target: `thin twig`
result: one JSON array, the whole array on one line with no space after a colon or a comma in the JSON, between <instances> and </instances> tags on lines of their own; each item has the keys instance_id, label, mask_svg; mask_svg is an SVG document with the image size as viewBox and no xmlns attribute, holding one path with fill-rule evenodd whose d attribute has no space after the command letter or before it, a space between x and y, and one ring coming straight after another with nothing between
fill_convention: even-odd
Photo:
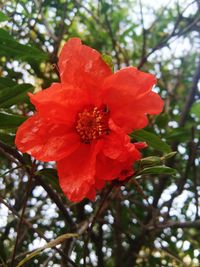
<instances>
[{"instance_id":1,"label":"thin twig","mask_svg":"<svg viewBox=\"0 0 200 267\"><path fill-rule=\"evenodd\" d=\"M36 0L34 0L34 2L36 6L40 11L40 16L41 14L42 21L46 29L49 36L50 37L55 41L57 41L57 37L54 33L52 28L50 26L48 22L45 17L44 13L42 12L41 5L40 1Z\"/></svg>"},{"instance_id":2,"label":"thin twig","mask_svg":"<svg viewBox=\"0 0 200 267\"><path fill-rule=\"evenodd\" d=\"M29 180L28 178L26 193L24 202L21 215L17 230L17 235L14 248L11 260L11 265L9 266L14 267L15 257L17 249L20 233L21 227L23 220L23 218L24 216L27 203L31 188L35 166L34 162L33 165L29 175Z\"/></svg>"},{"instance_id":3,"label":"thin twig","mask_svg":"<svg viewBox=\"0 0 200 267\"><path fill-rule=\"evenodd\" d=\"M96 222L98 217L101 212L105 202L108 198L111 192L115 185L115 183L112 183L108 188L108 189L101 201L97 211L92 220L91 224L88 229L87 236L86 241L85 239L84 250L84 256L83 258L84 262L83 266L86 267L87 248L89 240L90 240L91 233Z\"/></svg>"},{"instance_id":4,"label":"thin twig","mask_svg":"<svg viewBox=\"0 0 200 267\"><path fill-rule=\"evenodd\" d=\"M33 175L35 176L33 177L45 190L48 194L50 198L54 201L58 208L62 213L63 214L65 219L71 227L75 227L75 225L72 221L70 216L69 215L65 206L59 197L54 191L51 187L51 186L46 183L41 176L37 175ZM12 156L11 158L12 160L16 158L23 166L26 165L26 162L25 162L23 157L17 150L6 144L0 141L0 148L1 148L8 154ZM30 175L30 167L26 167L26 170L29 175Z\"/></svg>"},{"instance_id":5,"label":"thin twig","mask_svg":"<svg viewBox=\"0 0 200 267\"><path fill-rule=\"evenodd\" d=\"M33 232L33 233L37 233L39 237L43 239L47 242L51 241L47 238L45 236L42 232L43 231L38 230L38 229L33 227L33 225L29 222L31 221L26 220L23 216L23 223L27 225ZM3 199L1 195L0 197L0 202L8 208L12 213L13 214L18 218L16 219L20 219L21 217L16 211L13 207L4 200ZM55 249L60 255L64 257L64 259L68 261L72 266L77 267L75 263L59 249L55 247L52 248ZM15 257L18 258L21 254L17 256Z\"/></svg>"},{"instance_id":6,"label":"thin twig","mask_svg":"<svg viewBox=\"0 0 200 267\"><path fill-rule=\"evenodd\" d=\"M168 36L161 38L160 42L157 43L148 54L141 58L141 59L138 65L138 69L141 69L142 67L147 61L149 57L150 56L156 51L159 49L160 49L169 44L168 42L174 37L176 36L177 37L173 39L171 43L173 42L187 32L192 26L198 22L200 17L198 15L197 18L193 21L183 29L178 32L176 32L176 31L180 23L183 19L183 14L186 10L193 2L186 7L184 9L181 14L180 13L176 21L176 22L172 31Z\"/></svg>"},{"instance_id":7,"label":"thin twig","mask_svg":"<svg viewBox=\"0 0 200 267\"><path fill-rule=\"evenodd\" d=\"M69 215L65 206L61 200L57 193L56 194L52 187L45 182L41 176L37 175L33 177L44 189L47 192L49 196L54 202L63 215L65 220L70 226L71 228L75 228L75 223L74 223Z\"/></svg>"},{"instance_id":8,"label":"thin twig","mask_svg":"<svg viewBox=\"0 0 200 267\"><path fill-rule=\"evenodd\" d=\"M141 57L141 61L144 57L145 59L146 51L146 30L144 24L144 18L143 13L142 2L143 1L139 0L140 11L141 19L142 29L143 41L142 48Z\"/></svg>"},{"instance_id":9,"label":"thin twig","mask_svg":"<svg viewBox=\"0 0 200 267\"><path fill-rule=\"evenodd\" d=\"M10 146L6 144L1 141L0 142L0 148L4 150L5 152L9 154L23 164L26 164L23 157L17 150Z\"/></svg>"},{"instance_id":10,"label":"thin twig","mask_svg":"<svg viewBox=\"0 0 200 267\"><path fill-rule=\"evenodd\" d=\"M193 77L192 85L187 98L185 104L184 108L183 106L183 111L182 111L180 119L179 124L180 127L184 126L190 109L193 103L198 90L198 83L200 79L200 56L199 59L198 65L196 69L195 73Z\"/></svg>"}]
</instances>

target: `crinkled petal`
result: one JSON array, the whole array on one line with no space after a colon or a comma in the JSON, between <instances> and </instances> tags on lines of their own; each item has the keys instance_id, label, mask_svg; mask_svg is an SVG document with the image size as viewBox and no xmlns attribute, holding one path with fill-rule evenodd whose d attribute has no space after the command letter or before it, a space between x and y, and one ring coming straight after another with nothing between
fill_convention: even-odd
<instances>
[{"instance_id":1,"label":"crinkled petal","mask_svg":"<svg viewBox=\"0 0 200 267\"><path fill-rule=\"evenodd\" d=\"M78 111L80 111L84 106L88 105L89 98L87 93L79 88L75 88L71 86L63 85L59 83L54 83L48 88L38 92L34 94L29 94L31 101L36 108L40 115L49 119L57 124L63 124L72 125L76 117Z\"/></svg>"},{"instance_id":2,"label":"crinkled petal","mask_svg":"<svg viewBox=\"0 0 200 267\"><path fill-rule=\"evenodd\" d=\"M134 129L139 129L145 127L148 123L147 114L158 114L162 111L163 107L163 101L158 94L151 91L152 87L156 82L155 77L151 74L145 73L140 71L133 67L129 67L124 69L117 72L113 75L105 79L104 88L104 95L103 100L108 106L110 110L113 121L119 126L127 133L129 133Z\"/></svg>"},{"instance_id":3,"label":"crinkled petal","mask_svg":"<svg viewBox=\"0 0 200 267\"><path fill-rule=\"evenodd\" d=\"M129 136L122 131L112 120L111 118L109 121L109 127L110 131L109 135L105 136L104 139L102 150L102 151L105 156L110 158L113 159L123 160L123 157L124 155L127 151L127 145L129 145L130 141L130 140Z\"/></svg>"},{"instance_id":4,"label":"crinkled petal","mask_svg":"<svg viewBox=\"0 0 200 267\"><path fill-rule=\"evenodd\" d=\"M18 129L16 136L15 142L18 149L22 152L27 153L31 155L37 159L43 161L57 161L67 156L79 147L80 143L80 139L78 135L74 132L68 130L68 128L64 125L58 125L52 124L49 120L45 120L45 119L36 114L23 123Z\"/></svg>"},{"instance_id":5,"label":"crinkled petal","mask_svg":"<svg viewBox=\"0 0 200 267\"><path fill-rule=\"evenodd\" d=\"M67 157L57 162L58 174L61 188L70 201L78 202L85 198L85 197L94 198L95 179L96 167L96 156L100 149L101 144L97 142L90 145L86 144L82 144L74 153Z\"/></svg>"},{"instance_id":6,"label":"crinkled petal","mask_svg":"<svg viewBox=\"0 0 200 267\"><path fill-rule=\"evenodd\" d=\"M76 87L80 87L84 90L88 91L92 102L96 102L93 104L99 104L99 99L101 95L101 85L106 77L111 76L112 72L108 65L103 61L100 53L93 49L85 45L82 45L81 40L77 38L71 38L63 47L59 57L59 62L58 62L61 80L62 83L66 84L70 84Z\"/></svg>"},{"instance_id":7,"label":"crinkled petal","mask_svg":"<svg viewBox=\"0 0 200 267\"><path fill-rule=\"evenodd\" d=\"M106 77L112 74L111 70L108 66L103 60L100 53L93 49L85 45L82 45L80 38L71 38L63 47L59 57L59 69L62 82L68 84L79 86L81 82L86 80L84 78L90 79L94 82L97 83ZM81 75L85 75L85 77L81 77Z\"/></svg>"},{"instance_id":8,"label":"crinkled petal","mask_svg":"<svg viewBox=\"0 0 200 267\"><path fill-rule=\"evenodd\" d=\"M126 67L116 72L105 80L105 86L109 88L118 85L116 86L122 89L120 90L123 90L125 96L127 93L127 91L132 90L131 94L137 96L147 92L147 91L151 90L152 86L156 84L156 78L153 74L143 72L134 67Z\"/></svg>"},{"instance_id":9,"label":"crinkled petal","mask_svg":"<svg viewBox=\"0 0 200 267\"><path fill-rule=\"evenodd\" d=\"M97 158L97 171L96 175L98 179L109 180L118 179L122 180L134 173L133 166L134 162L141 158L141 154L139 150L147 146L145 143L130 143L130 139L111 119L109 122L109 127L111 130L110 134L104 138L102 149Z\"/></svg>"},{"instance_id":10,"label":"crinkled petal","mask_svg":"<svg viewBox=\"0 0 200 267\"><path fill-rule=\"evenodd\" d=\"M140 158L140 154L135 145L130 142L130 137L122 131L123 130L119 127L110 119L109 122L110 134L104 138L103 146L102 149L102 153L107 157L114 160L121 161L126 161L129 156L131 155L132 159L136 159Z\"/></svg>"},{"instance_id":11,"label":"crinkled petal","mask_svg":"<svg viewBox=\"0 0 200 267\"><path fill-rule=\"evenodd\" d=\"M97 160L97 165L96 169L97 169L96 175L99 180L101 179L104 180L110 181L116 179L117 179L121 180L126 178L134 173L133 165L134 161L132 157L126 157L128 158L124 161L120 161L112 159L107 157L102 153L98 155Z\"/></svg>"},{"instance_id":12,"label":"crinkled petal","mask_svg":"<svg viewBox=\"0 0 200 267\"><path fill-rule=\"evenodd\" d=\"M138 98L137 101L134 101L134 108L137 114L138 112L138 115L141 111L141 109L144 113L149 114L158 114L162 111L164 103L160 96L156 93L152 91L148 91L148 92L142 95L141 94L141 98Z\"/></svg>"}]
</instances>

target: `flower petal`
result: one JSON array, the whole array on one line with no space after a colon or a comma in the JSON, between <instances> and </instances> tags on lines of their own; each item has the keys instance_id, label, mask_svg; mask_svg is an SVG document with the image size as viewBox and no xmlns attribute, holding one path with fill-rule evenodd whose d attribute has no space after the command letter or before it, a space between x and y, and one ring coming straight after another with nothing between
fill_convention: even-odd
<instances>
[{"instance_id":1,"label":"flower petal","mask_svg":"<svg viewBox=\"0 0 200 267\"><path fill-rule=\"evenodd\" d=\"M60 72L61 82L65 84L69 84L81 88L89 93L91 101L96 105L99 105L100 101L101 91L101 85L106 77L112 74L112 72L108 65L104 62L102 58L100 53L93 49L85 45L82 45L81 40L77 38L71 38L64 46L60 54L58 63Z\"/></svg>"},{"instance_id":2,"label":"flower petal","mask_svg":"<svg viewBox=\"0 0 200 267\"><path fill-rule=\"evenodd\" d=\"M127 178L127 176L131 175L134 173L133 164L134 162L132 158L130 157L125 160L126 161L121 161L110 159L112 158L105 157L105 155L101 153L97 158L97 165L96 169L97 169L96 175L99 180L101 179L104 180L110 181L115 179L119 179L121 180Z\"/></svg>"},{"instance_id":3,"label":"flower petal","mask_svg":"<svg viewBox=\"0 0 200 267\"><path fill-rule=\"evenodd\" d=\"M127 94L131 89L131 95L133 95L137 96L142 94L146 92L147 91L151 90L152 86L156 84L156 78L153 74L143 72L134 67L127 67L118 71L114 74L106 79L105 82L106 87L110 88L111 87L115 86L119 88L118 90L123 90L124 95L128 95Z\"/></svg>"},{"instance_id":4,"label":"flower petal","mask_svg":"<svg viewBox=\"0 0 200 267\"><path fill-rule=\"evenodd\" d=\"M104 139L102 150L103 154L107 157L113 159L122 160L123 162L123 157L124 157L127 151L127 147L130 143L130 137L122 131L120 127L118 127L110 118L109 123L109 129L111 130L109 135L105 136Z\"/></svg>"},{"instance_id":5,"label":"flower petal","mask_svg":"<svg viewBox=\"0 0 200 267\"><path fill-rule=\"evenodd\" d=\"M58 174L61 188L70 201L77 202L81 201L84 197L94 198L95 179L96 167L96 156L100 149L101 145L100 143L95 143L91 145L86 144L82 144L74 153L67 157L57 162Z\"/></svg>"},{"instance_id":6,"label":"flower petal","mask_svg":"<svg viewBox=\"0 0 200 267\"><path fill-rule=\"evenodd\" d=\"M92 82L98 83L101 79L106 77L112 74L111 70L101 57L101 54L94 49L82 44L80 38L71 38L63 47L59 57L59 67L61 79L62 83L72 84L77 86L82 85L83 80L85 82L87 81L83 78L90 78Z\"/></svg>"},{"instance_id":7,"label":"flower petal","mask_svg":"<svg viewBox=\"0 0 200 267\"><path fill-rule=\"evenodd\" d=\"M34 94L29 94L32 103L40 114L41 115L51 120L51 123L72 125L74 121L78 111L88 104L89 99L87 93L79 88L75 88L71 86L63 85L59 83L54 83L48 88L38 92Z\"/></svg>"},{"instance_id":8,"label":"flower petal","mask_svg":"<svg viewBox=\"0 0 200 267\"><path fill-rule=\"evenodd\" d=\"M104 138L102 149L97 158L97 171L96 175L98 179L111 180L119 178L118 179L122 180L126 178L134 172L133 167L134 162L140 159L141 155L138 149L141 149L147 146L145 143L135 144L130 142L129 136L124 133L111 119L109 122L109 127L111 130L110 134Z\"/></svg>"},{"instance_id":9,"label":"flower petal","mask_svg":"<svg viewBox=\"0 0 200 267\"><path fill-rule=\"evenodd\" d=\"M159 95L151 91L152 87L156 82L156 80L154 76L150 74L142 72L133 67L129 67L124 69L117 72L113 75L105 79L104 88L104 95L103 100L108 106L111 112L111 116L115 123L128 133L135 129L139 129L145 127L148 123L147 114L159 114L162 110L163 106L163 102Z\"/></svg>"},{"instance_id":10,"label":"flower petal","mask_svg":"<svg viewBox=\"0 0 200 267\"><path fill-rule=\"evenodd\" d=\"M138 160L141 156L138 150L138 145L141 149L147 146L146 145L145 143L139 143L141 144L136 143L132 144L130 141L130 137L122 131L123 130L119 127L110 119L109 122L109 127L111 131L109 135L104 138L103 146L101 152L107 157L111 159L116 160L120 162L125 161L130 157L132 158L132 161Z\"/></svg>"},{"instance_id":11,"label":"flower petal","mask_svg":"<svg viewBox=\"0 0 200 267\"><path fill-rule=\"evenodd\" d=\"M18 149L22 152L27 153L31 155L37 159L43 161L56 161L61 159L70 154L77 149L80 144L80 140L79 136L75 133L69 132L68 128L64 125L58 125L52 124L49 120L45 120L45 119L36 114L23 123L18 129L16 136L15 142Z\"/></svg>"}]
</instances>

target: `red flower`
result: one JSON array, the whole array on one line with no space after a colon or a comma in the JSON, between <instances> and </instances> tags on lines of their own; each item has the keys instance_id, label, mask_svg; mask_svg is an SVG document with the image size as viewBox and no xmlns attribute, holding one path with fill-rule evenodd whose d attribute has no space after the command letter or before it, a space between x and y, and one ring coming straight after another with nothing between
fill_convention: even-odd
<instances>
[{"instance_id":1,"label":"red flower","mask_svg":"<svg viewBox=\"0 0 200 267\"><path fill-rule=\"evenodd\" d=\"M62 83L55 83L49 88L34 94L30 94L30 99L36 108L36 113L18 128L16 139L16 145L20 151L28 153L37 159L43 161L56 161L61 188L68 198L72 201L79 201L86 197L93 199L97 189L101 189L106 181L110 181L117 178L122 180L133 173L133 163L141 157L139 149L145 147L145 143L138 143L132 144L128 135L133 129L139 129L145 127L148 123L147 114L157 114L161 112L163 107L163 102L159 96L150 89L156 82L155 76L140 71L133 67L125 68L113 74L98 52L82 44L78 38L72 38L65 45L61 52L58 64Z\"/></svg>"}]
</instances>

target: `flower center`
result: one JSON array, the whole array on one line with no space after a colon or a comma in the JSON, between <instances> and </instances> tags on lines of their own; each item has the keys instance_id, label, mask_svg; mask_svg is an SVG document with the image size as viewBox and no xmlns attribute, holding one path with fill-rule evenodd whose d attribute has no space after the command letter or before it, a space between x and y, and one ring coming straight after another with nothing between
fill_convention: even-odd
<instances>
[{"instance_id":1,"label":"flower center","mask_svg":"<svg viewBox=\"0 0 200 267\"><path fill-rule=\"evenodd\" d=\"M81 142L89 144L90 143L94 140L98 139L103 136L109 134L109 128L108 126L109 112L106 105L103 106L99 108L95 107L91 107L83 109L83 111L79 112L77 118L76 126L76 130L79 135L81 139Z\"/></svg>"}]
</instances>

